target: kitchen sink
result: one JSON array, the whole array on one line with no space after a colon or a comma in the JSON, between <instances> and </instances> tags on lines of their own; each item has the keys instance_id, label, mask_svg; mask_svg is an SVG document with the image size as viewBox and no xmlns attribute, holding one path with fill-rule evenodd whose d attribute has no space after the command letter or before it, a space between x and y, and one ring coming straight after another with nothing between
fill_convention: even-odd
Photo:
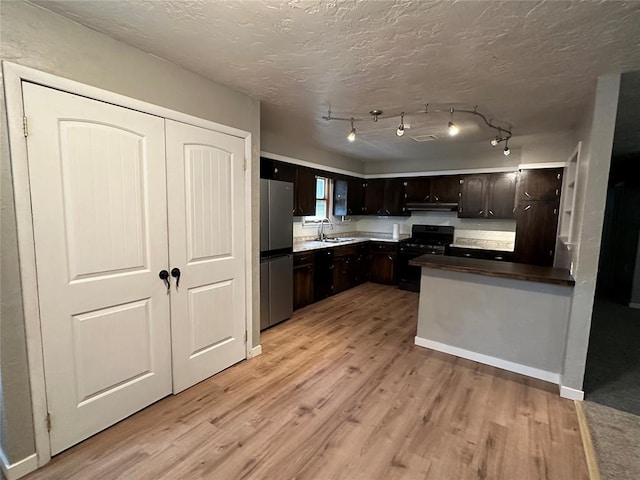
<instances>
[{"instance_id":1,"label":"kitchen sink","mask_svg":"<svg viewBox=\"0 0 640 480\"><path fill-rule=\"evenodd\" d=\"M334 243L340 243L344 242L353 241L357 239L355 238L347 238L335 237L333 238L327 238L323 241L325 242Z\"/></svg>"}]
</instances>

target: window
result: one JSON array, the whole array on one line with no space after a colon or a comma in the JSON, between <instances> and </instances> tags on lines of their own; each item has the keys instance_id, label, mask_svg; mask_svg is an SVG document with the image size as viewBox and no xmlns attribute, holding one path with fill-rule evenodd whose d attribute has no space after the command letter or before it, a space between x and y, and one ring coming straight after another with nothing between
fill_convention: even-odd
<instances>
[{"instance_id":1,"label":"window","mask_svg":"<svg viewBox=\"0 0 640 480\"><path fill-rule=\"evenodd\" d=\"M330 182L328 178L322 177L316 177L316 208L314 216L308 216L304 217L304 223L311 223L318 222L325 218L328 218L329 214L329 198Z\"/></svg>"}]
</instances>

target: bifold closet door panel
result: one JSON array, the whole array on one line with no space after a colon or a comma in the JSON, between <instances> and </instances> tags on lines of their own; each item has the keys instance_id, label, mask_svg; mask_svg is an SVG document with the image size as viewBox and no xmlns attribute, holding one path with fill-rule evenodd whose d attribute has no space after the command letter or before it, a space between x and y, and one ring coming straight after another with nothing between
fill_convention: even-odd
<instances>
[{"instance_id":1,"label":"bifold closet door panel","mask_svg":"<svg viewBox=\"0 0 640 480\"><path fill-rule=\"evenodd\" d=\"M215 374L245 358L245 316L245 270L246 266L245 241L244 140L237 137L166 119L167 185L169 221L169 254L172 274L171 313L173 388L174 394Z\"/></svg>"},{"instance_id":2,"label":"bifold closet door panel","mask_svg":"<svg viewBox=\"0 0 640 480\"><path fill-rule=\"evenodd\" d=\"M27 143L47 400L52 422L50 435L52 455L57 453L171 393L170 308L168 290L157 274L168 266L164 120L154 116L33 84L23 83L25 113L29 124Z\"/></svg>"}]
</instances>

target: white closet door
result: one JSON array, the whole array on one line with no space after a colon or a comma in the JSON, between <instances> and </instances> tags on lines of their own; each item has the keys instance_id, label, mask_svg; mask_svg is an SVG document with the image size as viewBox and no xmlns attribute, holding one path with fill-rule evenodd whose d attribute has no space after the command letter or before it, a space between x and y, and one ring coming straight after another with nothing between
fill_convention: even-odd
<instances>
[{"instance_id":1,"label":"white closet door","mask_svg":"<svg viewBox=\"0 0 640 480\"><path fill-rule=\"evenodd\" d=\"M167 159L167 181L169 220L169 243L171 268L180 270L179 286L171 293L171 312L173 391L177 393L213 375L245 358L245 262L244 141L240 138L177 122L166 120ZM175 287L176 278L172 278Z\"/></svg>"},{"instance_id":2,"label":"white closet door","mask_svg":"<svg viewBox=\"0 0 640 480\"><path fill-rule=\"evenodd\" d=\"M27 139L47 400L52 422L51 453L55 454L163 397L171 392L169 298L166 288L158 276L160 270L167 269L166 181L163 119L25 82L23 86L25 111L30 125Z\"/></svg>"}]
</instances>

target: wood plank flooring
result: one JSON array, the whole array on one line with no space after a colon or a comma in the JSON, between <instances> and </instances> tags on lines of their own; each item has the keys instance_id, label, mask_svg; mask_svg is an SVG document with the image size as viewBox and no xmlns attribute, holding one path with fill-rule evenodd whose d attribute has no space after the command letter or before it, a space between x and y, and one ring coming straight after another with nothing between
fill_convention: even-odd
<instances>
[{"instance_id":1,"label":"wood plank flooring","mask_svg":"<svg viewBox=\"0 0 640 480\"><path fill-rule=\"evenodd\" d=\"M230 368L176 396L169 397L55 457L47 466L28 476L28 480L51 479L294 479L572 479L588 479L574 403L559 397L556 386L413 345L419 295L377 284L365 284L295 312L294 318L265 332L262 337L263 354Z\"/></svg>"}]
</instances>

